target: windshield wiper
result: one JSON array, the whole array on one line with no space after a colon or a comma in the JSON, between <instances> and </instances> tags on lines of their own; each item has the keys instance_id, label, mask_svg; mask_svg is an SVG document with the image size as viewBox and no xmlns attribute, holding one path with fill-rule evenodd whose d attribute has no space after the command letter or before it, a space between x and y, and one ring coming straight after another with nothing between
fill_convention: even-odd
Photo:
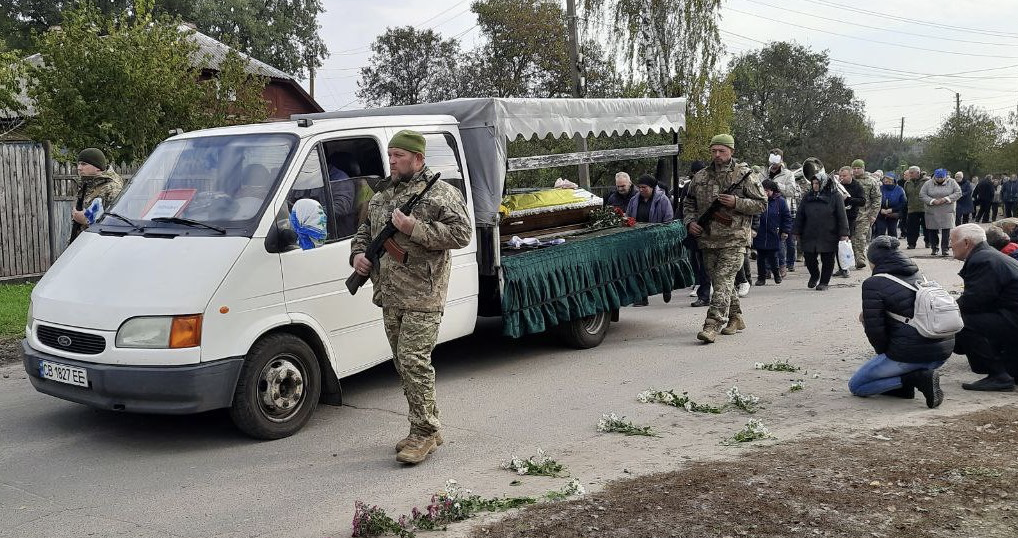
<instances>
[{"instance_id":1,"label":"windshield wiper","mask_svg":"<svg viewBox=\"0 0 1018 538\"><path fill-rule=\"evenodd\" d=\"M178 217L157 217L150 219L153 222L160 222L180 224L189 226L205 228L219 232L221 234L226 235L227 231L223 228L198 221L190 219Z\"/></svg>"},{"instance_id":2,"label":"windshield wiper","mask_svg":"<svg viewBox=\"0 0 1018 538\"><path fill-rule=\"evenodd\" d=\"M136 230L144 232L144 228L138 225L129 219L119 214L109 211L103 213L104 216L108 216L116 218L130 225Z\"/></svg>"}]
</instances>

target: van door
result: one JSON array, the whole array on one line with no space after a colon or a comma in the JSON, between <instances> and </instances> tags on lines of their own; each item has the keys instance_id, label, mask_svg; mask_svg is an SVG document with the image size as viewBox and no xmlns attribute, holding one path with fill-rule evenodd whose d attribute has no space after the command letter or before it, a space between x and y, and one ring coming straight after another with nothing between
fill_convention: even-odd
<instances>
[{"instance_id":1,"label":"van door","mask_svg":"<svg viewBox=\"0 0 1018 538\"><path fill-rule=\"evenodd\" d=\"M299 199L312 198L321 204L328 221L328 234L323 244L308 250L295 249L281 254L285 298L288 313L296 320L311 324L326 334L332 349L335 372L341 376L363 369L387 359L391 354L383 329L381 310L371 302L373 289L370 281L352 297L344 284L352 272L349 262L352 236L366 217L367 202L373 194L371 185L386 173L378 138L364 135L322 140L316 143L306 156L281 209L279 221L288 216L290 208Z\"/></svg>"},{"instance_id":2,"label":"van door","mask_svg":"<svg viewBox=\"0 0 1018 538\"><path fill-rule=\"evenodd\" d=\"M478 274L476 254L477 235L472 233L471 242L466 247L452 251L451 269L446 306L439 332L439 343L473 333L476 324L478 300ZM473 223L473 206L469 188L469 178L465 160L461 153L462 144L455 126L444 125L442 126L415 128L423 134L426 141L425 163L434 172L441 173L441 179L460 190L468 209L468 214ZM391 137L400 129L394 128L387 133Z\"/></svg>"}]
</instances>

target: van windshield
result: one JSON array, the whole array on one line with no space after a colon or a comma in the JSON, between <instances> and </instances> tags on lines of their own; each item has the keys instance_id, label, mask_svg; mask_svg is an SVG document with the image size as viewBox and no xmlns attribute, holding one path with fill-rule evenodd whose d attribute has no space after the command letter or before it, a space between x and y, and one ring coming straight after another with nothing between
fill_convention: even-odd
<instances>
[{"instance_id":1,"label":"van windshield","mask_svg":"<svg viewBox=\"0 0 1018 538\"><path fill-rule=\"evenodd\" d=\"M132 178L111 210L145 228L173 226L169 222L185 220L196 221L225 229L232 235L250 235L272 194L296 144L297 137L286 134L253 134L249 135L215 136L166 141L159 145ZM113 218L103 218L102 226L126 226L126 222ZM201 228L192 227L188 233L201 233Z\"/></svg>"}]
</instances>

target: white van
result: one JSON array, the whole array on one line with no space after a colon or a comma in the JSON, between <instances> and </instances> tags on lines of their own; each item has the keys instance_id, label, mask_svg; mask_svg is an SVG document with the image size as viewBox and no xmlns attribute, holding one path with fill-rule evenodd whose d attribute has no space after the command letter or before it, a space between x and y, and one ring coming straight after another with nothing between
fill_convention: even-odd
<instances>
[{"instance_id":1,"label":"white van","mask_svg":"<svg viewBox=\"0 0 1018 538\"><path fill-rule=\"evenodd\" d=\"M343 283L350 275L350 238L364 217L375 182L388 174L386 143L397 130L408 128L422 132L427 140L426 163L463 194L478 231L468 246L453 252L448 301L438 340L443 342L472 333L479 312L499 315L500 260L497 206L504 187L506 133L493 128L485 137L496 141L488 156L501 172L471 174L484 148L471 141L464 149L462 100L450 108L460 116L399 110L380 111L206 130L173 136L158 146L102 219L75 240L34 288L23 349L25 367L37 391L94 407L132 412L184 414L228 407L238 428L257 438L279 438L293 434L307 422L318 402L340 403L340 379L387 360L391 354L382 326L381 310L371 303L371 284L352 296ZM316 201L327 216L328 232L323 244L307 250L298 249L288 216L295 201L308 198ZM569 328L579 348L598 344L618 303L552 322ZM684 118L684 100L628 100L638 104L650 101L661 113L647 125L664 128L659 117L674 116L666 123L677 130ZM500 100L467 100L482 108ZM565 132L598 132L564 125ZM487 307L478 299L486 294L492 297ZM618 110L605 108L605 122ZM684 263L684 252L676 252L676 263Z\"/></svg>"}]
</instances>

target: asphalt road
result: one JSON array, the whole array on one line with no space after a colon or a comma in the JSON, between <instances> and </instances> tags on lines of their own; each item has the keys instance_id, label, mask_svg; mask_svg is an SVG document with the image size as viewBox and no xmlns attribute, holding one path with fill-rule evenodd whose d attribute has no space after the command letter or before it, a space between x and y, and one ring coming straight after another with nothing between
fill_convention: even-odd
<instances>
[{"instance_id":1,"label":"asphalt road","mask_svg":"<svg viewBox=\"0 0 1018 538\"><path fill-rule=\"evenodd\" d=\"M450 478L484 495L537 494L564 486L566 479L525 477L521 486L509 486L516 477L497 466L512 453L528 456L541 446L592 489L608 480L675 468L685 460L724 458L748 449L723 447L718 442L738 430L748 417L735 411L713 416L694 415L666 406L637 403L635 394L650 387L688 391L696 400L722 403L724 391L734 384L763 398L765 410L757 414L782 440L804 435L841 435L891 423L914 423L985 406L1018 402L1018 394L963 394L959 382L974 378L957 356L945 368L946 403L932 412L916 401L852 398L844 386L855 367L871 353L858 323L860 271L823 294L806 289L802 267L783 284L756 288L744 302L749 330L705 348L694 341L705 310L690 308L684 293L667 306L655 297L648 308L626 308L600 348L584 351L566 350L546 335L514 341L501 338L497 322L483 321L476 335L440 347L435 354L440 408L446 442L427 462L412 468L397 464L392 445L406 433L405 404L394 369L386 364L344 380L345 406L321 406L303 432L284 440L257 443L236 432L224 411L184 417L148 416L98 411L34 392L19 364L0 369L0 536L53 538L90 536L169 537L299 537L348 536L355 499L380 505L397 515L421 505ZM598 416L611 410L660 429L662 438L631 438L595 432ZM921 267L950 288L960 289L959 261L922 258ZM754 371L752 363L786 358L808 370L797 375ZM787 388L793 378L805 378L806 390L789 394Z\"/></svg>"}]
</instances>

